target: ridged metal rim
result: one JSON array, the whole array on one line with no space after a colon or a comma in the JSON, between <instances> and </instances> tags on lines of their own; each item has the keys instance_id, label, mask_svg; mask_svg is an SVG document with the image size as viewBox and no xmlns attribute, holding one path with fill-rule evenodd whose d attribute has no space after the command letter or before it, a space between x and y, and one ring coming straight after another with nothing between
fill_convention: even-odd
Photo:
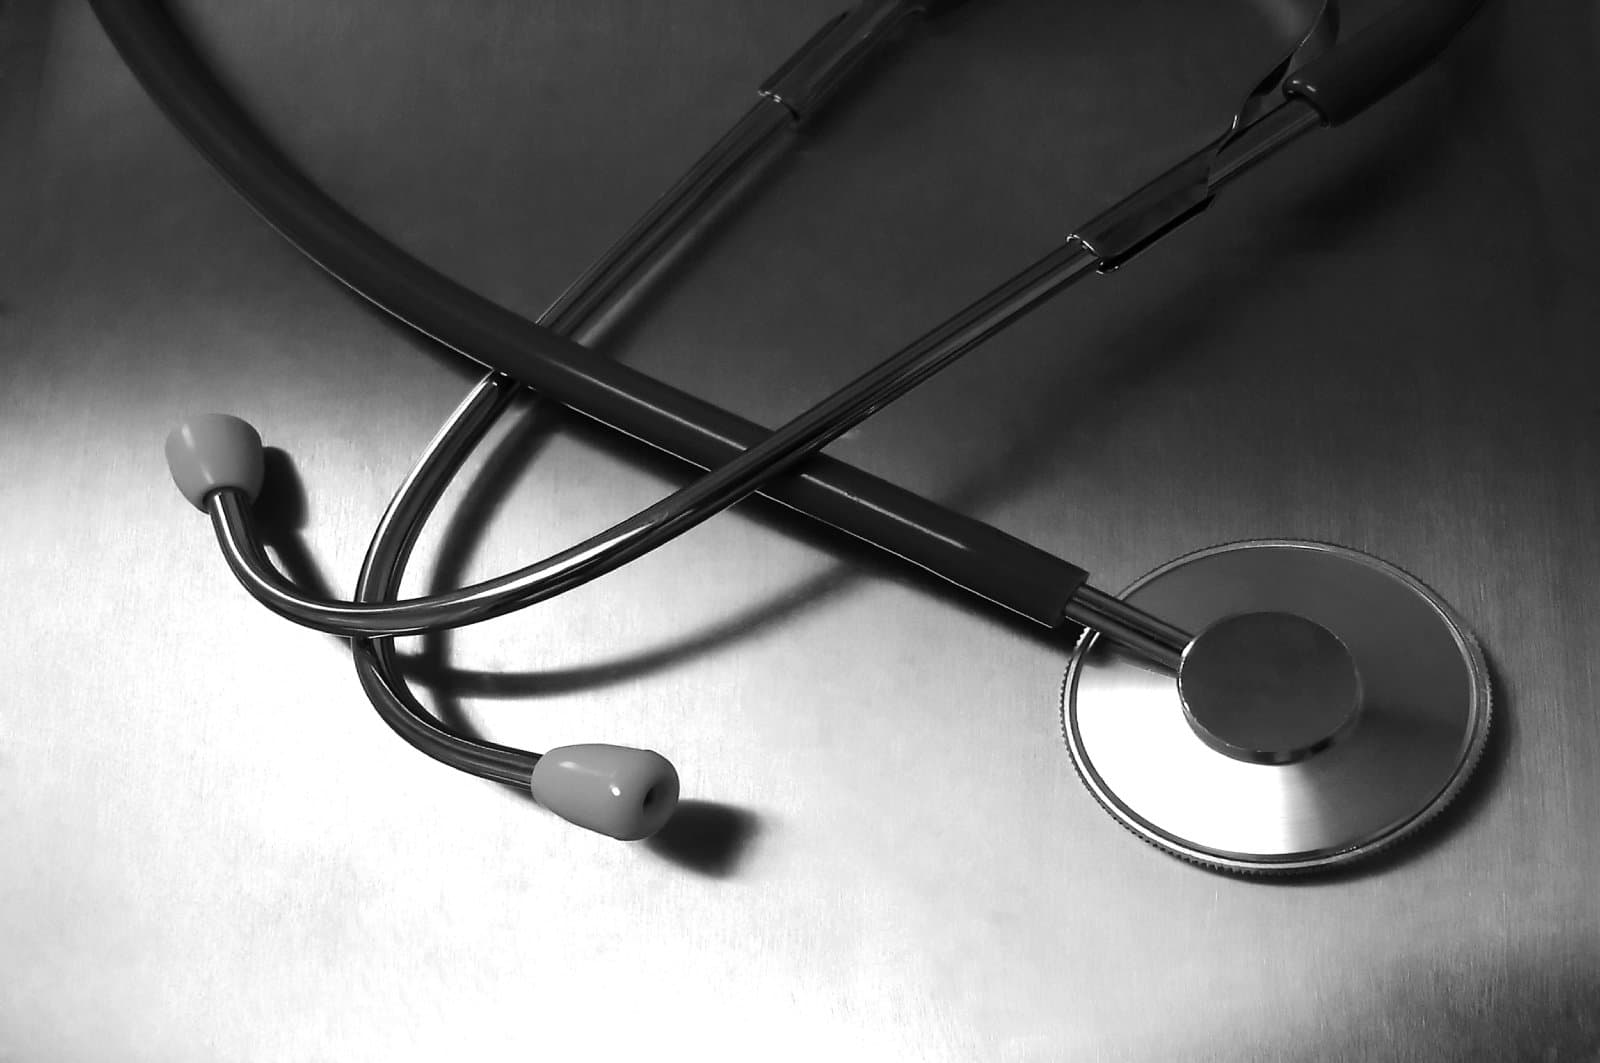
<instances>
[{"instance_id":1,"label":"ridged metal rim","mask_svg":"<svg viewBox=\"0 0 1600 1063\"><path fill-rule=\"evenodd\" d=\"M1166 834L1122 803L1095 771L1076 733L1071 695L1083 661L1100 636L1088 630L1079 639L1062 680L1060 695L1060 718L1063 737L1076 775L1103 810L1130 832L1161 851L1206 868L1249 876L1285 876L1337 869L1373 857L1414 836L1456 800L1473 775L1486 748L1492 724L1493 702L1487 664L1478 642L1453 609L1427 585L1395 564L1344 546L1311 540L1261 539L1222 544L1185 554L1141 576L1122 591L1123 598L1174 569L1218 554L1247 549L1288 548L1324 551L1357 561L1395 578L1425 600L1445 623L1468 671L1475 711L1469 739L1448 781L1410 816L1377 836L1349 847L1304 858L1251 857L1218 852L1185 843Z\"/></svg>"}]
</instances>

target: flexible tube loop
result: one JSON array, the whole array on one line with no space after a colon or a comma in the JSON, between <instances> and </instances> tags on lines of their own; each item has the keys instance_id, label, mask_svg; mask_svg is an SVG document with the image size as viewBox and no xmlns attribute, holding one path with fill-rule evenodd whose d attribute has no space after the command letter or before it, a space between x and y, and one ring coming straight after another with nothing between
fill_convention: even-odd
<instances>
[{"instance_id":1,"label":"flexible tube loop","mask_svg":"<svg viewBox=\"0 0 1600 1063\"><path fill-rule=\"evenodd\" d=\"M122 56L162 109L269 224L342 283L410 326L474 360L492 366L589 417L703 468L721 467L768 439L765 429L619 363L590 357L580 345L539 327L450 280L383 239L324 194L271 145L208 72L157 0L92 0L97 15ZM1042 625L1058 626L1067 603L1085 576L1082 569L1020 540L832 459L812 456L801 469L762 485L759 492L830 526L862 539ZM362 627L331 616L334 628L356 633Z\"/></svg>"}]
</instances>

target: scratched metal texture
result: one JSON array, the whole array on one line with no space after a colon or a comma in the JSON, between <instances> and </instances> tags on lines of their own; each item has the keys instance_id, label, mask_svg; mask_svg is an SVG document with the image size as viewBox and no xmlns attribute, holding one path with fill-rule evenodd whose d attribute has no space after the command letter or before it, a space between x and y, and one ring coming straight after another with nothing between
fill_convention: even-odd
<instances>
[{"instance_id":1,"label":"scratched metal texture","mask_svg":"<svg viewBox=\"0 0 1600 1063\"><path fill-rule=\"evenodd\" d=\"M1335 541L1387 558L1433 585L1475 628L1494 671L1497 731L1479 778L1426 837L1362 871L1280 885L1210 874L1146 847L1105 816L1075 779L1059 734L1057 691L1069 644L754 502L561 601L449 637L407 644L431 705L460 724L515 745L609 740L661 749L680 766L689 804L663 839L628 846L568 828L517 794L443 769L404 746L365 706L341 644L268 616L231 582L202 520L169 485L159 444L185 411L229 410L255 421L274 450L266 504L285 566L344 594L386 498L475 373L371 311L302 260L229 192L137 88L82 3L0 2L0 769L0 1060L550 1059L1213 1060L1600 1060L1600 550L1600 152L1594 130L1600 7L1493 3L1434 70L1351 126L1297 144L1144 259L1085 283L836 444L832 452L1086 565L1108 590L1199 546L1266 535ZM1026 262L1212 132L1294 35L1294 3L981 0L895 51L709 239L602 338L603 350L769 425L802 408ZM426 261L519 311L535 314L743 109L760 80L840 2L184 1L181 14L210 61L266 128L332 194ZM684 469L542 407L521 407L423 541L413 590L487 575L567 544L684 482ZM1386 5L1356 2L1346 21L1358 27Z\"/></svg>"}]
</instances>

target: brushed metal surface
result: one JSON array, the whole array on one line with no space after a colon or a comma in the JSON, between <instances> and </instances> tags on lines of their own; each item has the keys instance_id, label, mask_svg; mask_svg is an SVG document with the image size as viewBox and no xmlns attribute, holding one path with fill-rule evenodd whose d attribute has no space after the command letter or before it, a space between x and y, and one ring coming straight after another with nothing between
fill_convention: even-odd
<instances>
[{"instance_id":1,"label":"brushed metal surface","mask_svg":"<svg viewBox=\"0 0 1600 1063\"><path fill-rule=\"evenodd\" d=\"M1486 649L1502 721L1474 785L1425 838L1362 872L1283 887L1210 875L1135 842L1078 786L1059 736L1056 693L1069 648L753 503L557 603L409 649L439 711L515 745L619 742L661 749L680 766L689 816L660 842L628 846L566 828L522 798L435 766L388 733L359 697L344 647L274 619L239 592L162 466L160 440L184 412L229 409L260 425L274 451L268 493L284 563L344 595L389 492L476 373L391 326L310 268L233 198L139 92L81 4L17 0L0 7L0 569L10 596L0 624L0 1059L410 1059L484 1052L682 1058L1000 1060L1578 1059L1600 1055L1600 719L1595 704L1600 636L1600 320L1594 100L1600 23L1593 4L1492 5L1434 71L1348 128L1312 137L1239 184L1159 250L1075 291L829 449L1086 565L1110 588L1203 545L1268 535L1341 542L1411 570L1456 607ZM769 425L804 408L1202 141L1295 34L1296 4L1014 0L972 5L869 80L698 254L608 334L607 350ZM207 54L257 115L331 192L428 261L523 313L536 312L748 105L760 77L840 6L822 0L432 4L409 0L243 4L181 4ZM506 426L419 552L414 590L490 574L573 541L682 482L683 470L534 406ZM1351 3L1351 29L1386 5Z\"/></svg>"}]
</instances>

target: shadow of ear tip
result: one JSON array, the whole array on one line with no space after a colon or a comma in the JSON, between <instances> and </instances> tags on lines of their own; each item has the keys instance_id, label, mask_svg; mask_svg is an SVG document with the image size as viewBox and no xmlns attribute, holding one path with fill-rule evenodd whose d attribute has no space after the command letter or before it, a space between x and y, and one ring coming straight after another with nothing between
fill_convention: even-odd
<instances>
[{"instance_id":1,"label":"shadow of ear tip","mask_svg":"<svg viewBox=\"0 0 1600 1063\"><path fill-rule=\"evenodd\" d=\"M716 802L690 799L681 801L672 818L664 828L645 842L651 851L675 864L712 877L724 877L733 873L762 828L760 818L749 810Z\"/></svg>"},{"instance_id":2,"label":"shadow of ear tip","mask_svg":"<svg viewBox=\"0 0 1600 1063\"><path fill-rule=\"evenodd\" d=\"M256 504L260 518L274 530L298 531L304 528L307 519L308 507L305 486L290 455L281 448L268 446L262 451L265 471L261 492Z\"/></svg>"}]
</instances>

